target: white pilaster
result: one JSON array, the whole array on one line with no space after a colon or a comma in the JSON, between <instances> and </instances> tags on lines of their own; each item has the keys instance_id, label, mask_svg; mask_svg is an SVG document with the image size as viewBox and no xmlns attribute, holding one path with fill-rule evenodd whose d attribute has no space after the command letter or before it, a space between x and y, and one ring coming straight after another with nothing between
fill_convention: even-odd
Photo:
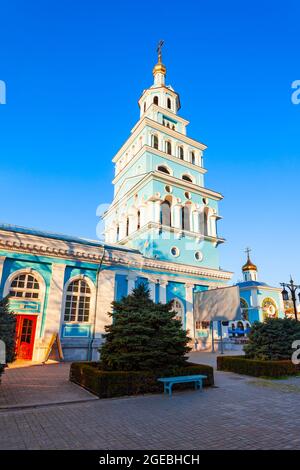
<instances>
[{"instance_id":1,"label":"white pilaster","mask_svg":"<svg viewBox=\"0 0 300 470\"><path fill-rule=\"evenodd\" d=\"M188 332L189 337L193 339L195 335L194 317L193 308L193 289L194 285L189 283L185 283L186 295L186 329Z\"/></svg>"},{"instance_id":2,"label":"white pilaster","mask_svg":"<svg viewBox=\"0 0 300 470\"><path fill-rule=\"evenodd\" d=\"M111 303L113 302L115 294L115 272L108 270L101 270L98 276L97 289L96 310L95 333L95 338L101 338L101 336L105 331L105 326L112 323L112 318L108 314L111 310Z\"/></svg>"},{"instance_id":3,"label":"white pilaster","mask_svg":"<svg viewBox=\"0 0 300 470\"><path fill-rule=\"evenodd\" d=\"M44 336L47 342L53 333L58 333L60 328L61 319L64 312L62 312L63 299L64 285L64 279L66 264L52 263L52 274L50 284L48 303L46 312L46 316Z\"/></svg>"},{"instance_id":4,"label":"white pilaster","mask_svg":"<svg viewBox=\"0 0 300 470\"><path fill-rule=\"evenodd\" d=\"M127 290L127 294L130 295L135 287L136 276L131 274L127 276L128 283Z\"/></svg>"},{"instance_id":5,"label":"white pilaster","mask_svg":"<svg viewBox=\"0 0 300 470\"><path fill-rule=\"evenodd\" d=\"M156 285L156 281L149 279L149 289L151 301L152 300L155 302Z\"/></svg>"},{"instance_id":6,"label":"white pilaster","mask_svg":"<svg viewBox=\"0 0 300 470\"><path fill-rule=\"evenodd\" d=\"M3 272L4 265L6 257L4 256L0 256L0 287L1 285L1 284Z\"/></svg>"},{"instance_id":7,"label":"white pilaster","mask_svg":"<svg viewBox=\"0 0 300 470\"><path fill-rule=\"evenodd\" d=\"M163 304L166 304L167 300L167 287L168 281L164 280L161 280L159 284L159 302Z\"/></svg>"}]
</instances>

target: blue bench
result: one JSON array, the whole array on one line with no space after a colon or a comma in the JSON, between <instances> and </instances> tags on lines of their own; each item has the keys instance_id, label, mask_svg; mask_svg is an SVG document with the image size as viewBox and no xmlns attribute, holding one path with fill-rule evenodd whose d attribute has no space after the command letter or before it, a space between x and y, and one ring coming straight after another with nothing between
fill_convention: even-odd
<instances>
[{"instance_id":1,"label":"blue bench","mask_svg":"<svg viewBox=\"0 0 300 470\"><path fill-rule=\"evenodd\" d=\"M171 395L172 397L172 387L174 384L183 383L187 383L194 382L195 384L195 389L201 391L203 386L202 383L203 379L205 379L208 377L205 375L191 375L189 376L179 376L163 378L159 378L157 379L158 381L163 383L164 385L164 391L165 395L168 391L170 397Z\"/></svg>"}]
</instances>

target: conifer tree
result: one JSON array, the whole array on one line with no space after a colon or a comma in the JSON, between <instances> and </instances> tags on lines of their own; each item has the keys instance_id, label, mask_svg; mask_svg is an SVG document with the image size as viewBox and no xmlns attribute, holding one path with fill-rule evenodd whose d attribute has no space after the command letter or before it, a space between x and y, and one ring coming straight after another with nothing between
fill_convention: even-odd
<instances>
[{"instance_id":1,"label":"conifer tree","mask_svg":"<svg viewBox=\"0 0 300 470\"><path fill-rule=\"evenodd\" d=\"M104 336L106 340L100 350L102 366L107 370L158 370L169 369L183 366L187 360L186 355L191 349L187 346L190 339L182 328L181 321L174 319L174 313L171 309L171 304L157 304L152 301L148 289L141 283L130 295L112 303L113 312L108 314L112 317L112 324L105 327L106 334Z\"/></svg>"},{"instance_id":2,"label":"conifer tree","mask_svg":"<svg viewBox=\"0 0 300 470\"><path fill-rule=\"evenodd\" d=\"M8 363L13 361L15 357L15 337L16 321L16 317L9 309L9 303L8 296L0 301L0 339L5 343L6 355L6 362ZM1 373L1 369L3 369L0 363L0 375Z\"/></svg>"}]
</instances>

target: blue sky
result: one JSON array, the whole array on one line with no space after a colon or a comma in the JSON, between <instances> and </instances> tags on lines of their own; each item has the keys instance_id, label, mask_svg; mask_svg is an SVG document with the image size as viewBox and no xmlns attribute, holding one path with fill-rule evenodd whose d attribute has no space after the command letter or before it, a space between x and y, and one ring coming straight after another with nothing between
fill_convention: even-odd
<instances>
[{"instance_id":1,"label":"blue sky","mask_svg":"<svg viewBox=\"0 0 300 470\"><path fill-rule=\"evenodd\" d=\"M111 159L128 135L138 118L137 101L143 89L151 85L156 43L161 38L165 39L164 60L168 70L167 80L181 95L181 115L190 120L189 135L206 144L205 165L208 170L206 185L224 194L225 198L219 207L224 219L219 226L219 233L228 240L221 248L221 267L235 272L235 279L240 278L240 268L245 256L242 250L249 245L253 248L253 260L258 264L261 279L274 284L288 279L290 272L300 284L299 211L300 107L291 103L291 83L300 78L299 44L300 8L296 1L231 1L175 0L162 2L74 0L32 1L11 0L0 4L0 79L7 83L7 105L0 105L0 219L4 222L94 238L97 224L96 209L98 204L111 201L113 169Z\"/></svg>"}]
</instances>

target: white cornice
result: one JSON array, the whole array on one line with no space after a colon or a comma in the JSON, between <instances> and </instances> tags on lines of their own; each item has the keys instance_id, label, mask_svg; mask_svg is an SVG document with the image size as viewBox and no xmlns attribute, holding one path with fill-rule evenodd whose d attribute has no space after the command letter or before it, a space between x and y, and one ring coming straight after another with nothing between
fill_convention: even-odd
<instances>
[{"instance_id":1,"label":"white cornice","mask_svg":"<svg viewBox=\"0 0 300 470\"><path fill-rule=\"evenodd\" d=\"M112 160L115 164L123 154L127 147L131 145L136 138L139 133L147 126L157 130L164 133L173 138L186 144L197 148L203 151L208 147L206 145L199 142L183 134L176 131L148 118L148 117L144 116L144 117L140 119L134 128L134 132L131 135L121 147L117 153Z\"/></svg>"},{"instance_id":2,"label":"white cornice","mask_svg":"<svg viewBox=\"0 0 300 470\"><path fill-rule=\"evenodd\" d=\"M148 173L137 183L119 199L116 197L118 193L116 195L111 205L105 214L105 217L111 213L115 208L115 206L124 203L137 192L152 179L160 180L166 183L172 184L176 184L177 187L181 187L182 189L192 191L197 193L201 196L210 198L218 201L223 199L223 195L214 191L194 184L181 179L176 178L161 172L156 171Z\"/></svg>"},{"instance_id":3,"label":"white cornice","mask_svg":"<svg viewBox=\"0 0 300 470\"><path fill-rule=\"evenodd\" d=\"M173 155L170 155L160 150L154 148L148 145L143 145L133 158L123 167L115 177L112 182L112 184L116 184L124 175L124 172L131 168L134 165L144 152L148 152L152 153L161 157L165 160L171 161L175 163L180 164L184 167L194 170L202 174L206 174L207 170L204 168L194 164L185 160L181 160L180 158Z\"/></svg>"},{"instance_id":4,"label":"white cornice","mask_svg":"<svg viewBox=\"0 0 300 470\"><path fill-rule=\"evenodd\" d=\"M49 257L49 263L53 263L53 258L75 261L84 261L95 265L95 269L98 267L103 255L103 247L97 247L54 239L28 234L5 231L0 231L0 250L4 250L13 254L16 253L29 254L35 256ZM143 254L122 251L122 246L119 252L116 246L114 249L106 248L103 263L104 267L117 267L129 269L131 268L147 270L155 270L169 274L193 275L199 277L206 277L213 280L227 281L231 279L233 273L225 271L221 271L203 267L197 267L152 259L143 257Z\"/></svg>"},{"instance_id":5,"label":"white cornice","mask_svg":"<svg viewBox=\"0 0 300 470\"><path fill-rule=\"evenodd\" d=\"M224 238L209 236L211 235L203 235L197 232L190 231L182 229L183 228L172 227L160 224L156 222L148 222L138 230L129 235L130 236L125 237L118 242L121 246L122 245L126 246L127 243L134 239L137 235L141 236L140 235L150 230L159 230L161 229L166 232L174 233L181 236L184 235L193 238L198 239L198 241L202 240L206 240L212 242L216 245L226 242Z\"/></svg>"}]
</instances>

